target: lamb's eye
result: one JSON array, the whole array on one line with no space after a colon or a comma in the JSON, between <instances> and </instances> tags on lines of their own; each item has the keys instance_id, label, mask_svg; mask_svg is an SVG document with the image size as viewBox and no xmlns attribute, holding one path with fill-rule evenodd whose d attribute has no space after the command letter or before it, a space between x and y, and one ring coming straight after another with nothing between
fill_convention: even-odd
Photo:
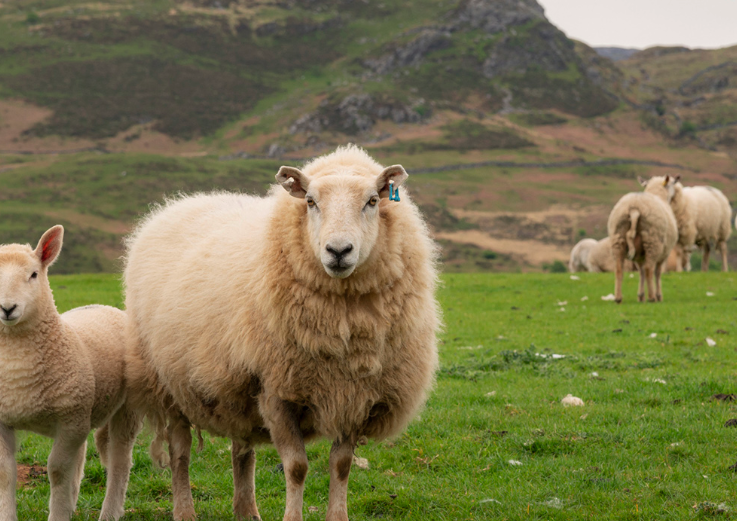
<instances>
[{"instance_id":1,"label":"lamb's eye","mask_svg":"<svg viewBox=\"0 0 737 521\"><path fill-rule=\"evenodd\" d=\"M38 275L38 272L33 272L33 273L30 278L32 279L36 279Z\"/></svg>"},{"instance_id":2,"label":"lamb's eye","mask_svg":"<svg viewBox=\"0 0 737 521\"><path fill-rule=\"evenodd\" d=\"M376 206L376 205L378 202L378 198L374 196L370 198L367 204L372 207Z\"/></svg>"},{"instance_id":3,"label":"lamb's eye","mask_svg":"<svg viewBox=\"0 0 737 521\"><path fill-rule=\"evenodd\" d=\"M307 203L309 207L315 207L316 205L316 204L313 199L309 198L311 199L307 199Z\"/></svg>"}]
</instances>

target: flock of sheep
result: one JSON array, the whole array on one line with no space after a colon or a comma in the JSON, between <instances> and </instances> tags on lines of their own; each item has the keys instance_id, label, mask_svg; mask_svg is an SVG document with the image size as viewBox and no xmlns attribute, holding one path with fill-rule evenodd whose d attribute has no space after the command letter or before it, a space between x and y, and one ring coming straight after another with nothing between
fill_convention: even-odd
<instances>
[{"instance_id":1,"label":"flock of sheep","mask_svg":"<svg viewBox=\"0 0 737 521\"><path fill-rule=\"evenodd\" d=\"M87 306L58 315L46 273L62 250L63 228L57 225L44 234L36 247L13 244L0 247L0 521L16 521L15 431L26 430L55 438L47 466L51 488L49 521L69 521L76 507L84 465L87 435L93 428L100 459L109 471L100 520L120 519L131 467L133 444L146 416L156 431L150 454L157 464L172 466L173 518L178 521L196 518L188 475L193 428L231 439L234 486L233 508L237 519L260 519L255 496L255 445L273 442L283 463L286 482L286 521L302 520L303 493L308 467L305 442L317 437L332 439L327 521L347 521L347 486L355 447L370 438L380 439L400 433L424 404L438 366L437 335L441 320L435 293L437 281L437 249L416 206L398 190L408 175L400 165L383 168L356 146L346 146L310 162L301 170L283 166L276 175L277 183L265 198L217 192L173 199L153 211L129 237L124 275L126 312L104 306Z\"/></svg>"},{"instance_id":2,"label":"flock of sheep","mask_svg":"<svg viewBox=\"0 0 737 521\"><path fill-rule=\"evenodd\" d=\"M276 176L277 183L265 198L221 192L178 197L154 209L128 238L124 279L126 312L105 306L86 306L58 315L46 273L62 250L63 228L55 225L42 236L36 247L14 244L0 246L0 521L16 521L16 430L32 431L55 439L48 461L50 521L69 521L76 507L84 467L87 435L93 428L100 460L108 469L107 488L99 519L116 520L122 517L135 440L146 417L156 431L150 452L156 464L172 466L173 518L178 521L196 518L188 475L193 428L232 439L235 514L237 519L260 519L255 496L255 445L273 443L283 463L286 482L285 521L301 521L308 462L304 444L314 438L332 439L327 521L347 521L347 487L355 447L370 438L380 439L400 433L424 404L438 366L437 336L442 316L435 295L437 280L437 249L415 204L398 190L408 176L400 165L383 168L357 146L347 146L307 163L302 170L283 166ZM625 195L611 211L608 239L581 241L571 255L571 270L616 271L616 301L621 301L622 271L635 265L641 273L639 297L643 301L646 279L651 300L661 300L660 275L672 249L678 252L678 264L687 268L694 244L703 248L706 267L710 240L721 250L725 269L731 210L722 192L705 186L685 190L675 178L665 176L644 181L645 191Z\"/></svg>"},{"instance_id":3,"label":"flock of sheep","mask_svg":"<svg viewBox=\"0 0 737 521\"><path fill-rule=\"evenodd\" d=\"M601 240L584 239L574 246L570 256L569 271L615 272L615 302L621 303L623 271L639 270L640 276L638 300L644 301L644 287L647 282L649 301L662 301L661 274L668 269L676 271L691 270L690 255L696 249L702 249L702 271L708 271L711 242L721 252L723 270L728 271L727 241L731 233L731 221L732 211L728 200L720 190L707 186L685 187L680 183L680 177L658 176L648 180L638 179L645 191L629 193L623 196L612 209L608 221L608 237Z\"/></svg>"}]
</instances>

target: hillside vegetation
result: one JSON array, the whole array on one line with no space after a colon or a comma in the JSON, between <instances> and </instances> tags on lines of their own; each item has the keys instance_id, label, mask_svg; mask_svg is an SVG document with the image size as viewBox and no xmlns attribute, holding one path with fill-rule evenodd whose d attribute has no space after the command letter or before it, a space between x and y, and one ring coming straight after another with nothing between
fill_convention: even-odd
<instances>
[{"instance_id":1,"label":"hillside vegetation","mask_svg":"<svg viewBox=\"0 0 737 521\"><path fill-rule=\"evenodd\" d=\"M122 251L121 238L149 206L179 192L219 189L264 193L281 163L295 165L344 143L357 142L383 162L403 163L412 175L408 187L440 239L449 271L535 270L566 258L571 245L583 235L603 237L609 209L623 193L637 189L636 175L681 174L686 184L713 184L732 197L737 193L733 67L735 48L713 51L650 49L614 63L550 25L536 0L371 0L109 1L101 2L27 0L0 3L0 182L0 242L33 240L57 221L69 228L63 271L115 271Z\"/></svg>"}]
</instances>

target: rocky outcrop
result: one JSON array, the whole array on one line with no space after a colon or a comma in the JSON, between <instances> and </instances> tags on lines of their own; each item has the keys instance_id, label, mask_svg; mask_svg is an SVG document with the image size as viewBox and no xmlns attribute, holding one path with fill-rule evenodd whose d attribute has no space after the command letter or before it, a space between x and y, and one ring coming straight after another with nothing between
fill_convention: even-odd
<instances>
[{"instance_id":1,"label":"rocky outcrop","mask_svg":"<svg viewBox=\"0 0 737 521\"><path fill-rule=\"evenodd\" d=\"M371 130L377 120L390 120L396 123L418 123L430 114L418 109L424 106L424 100L420 99L416 100L411 104L405 104L393 99L375 97L365 93L347 95L342 98L332 97L323 101L316 111L303 115L293 123L289 130L290 134L301 133L315 134L325 131L341 132L350 135L362 134Z\"/></svg>"},{"instance_id":2,"label":"rocky outcrop","mask_svg":"<svg viewBox=\"0 0 737 521\"><path fill-rule=\"evenodd\" d=\"M431 52L449 47L451 43L451 33L446 30L428 28L423 30L417 37L407 44L399 47L377 58L371 58L364 60L363 64L372 71L377 74L382 75L400 67L416 66L422 61L423 57Z\"/></svg>"},{"instance_id":3,"label":"rocky outcrop","mask_svg":"<svg viewBox=\"0 0 737 521\"><path fill-rule=\"evenodd\" d=\"M483 63L482 70L485 77L492 78L512 73L523 74L532 66L547 71L564 71L568 69L570 63L577 60L572 42L565 37L558 29L548 23L540 23L525 34L524 39L515 35L508 35L494 47L487 59Z\"/></svg>"},{"instance_id":4,"label":"rocky outcrop","mask_svg":"<svg viewBox=\"0 0 737 521\"><path fill-rule=\"evenodd\" d=\"M502 32L513 26L525 24L534 20L545 20L544 9L534 0L464 0L453 14L453 25L456 30L460 26L467 25L475 29L481 29L490 34Z\"/></svg>"}]
</instances>

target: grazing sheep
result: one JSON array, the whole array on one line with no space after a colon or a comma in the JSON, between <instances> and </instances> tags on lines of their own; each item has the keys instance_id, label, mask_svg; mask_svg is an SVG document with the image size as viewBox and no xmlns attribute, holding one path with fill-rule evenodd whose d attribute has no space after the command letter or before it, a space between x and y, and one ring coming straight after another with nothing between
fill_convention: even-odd
<instances>
[{"instance_id":1,"label":"grazing sheep","mask_svg":"<svg viewBox=\"0 0 737 521\"><path fill-rule=\"evenodd\" d=\"M731 219L732 211L728 200L720 190L707 186L685 187L678 181L675 185L675 193L670 203L678 224L679 237L678 242L680 256L676 271L691 271L690 257L693 250L697 248L703 250L702 265L702 271L708 271L711 242L720 250L722 258L722 265L723 271L728 271L727 246L726 242L731 234Z\"/></svg>"},{"instance_id":2,"label":"grazing sheep","mask_svg":"<svg viewBox=\"0 0 737 521\"><path fill-rule=\"evenodd\" d=\"M589 272L612 272L615 268L615 264L611 249L611 242L609 236L597 241L594 239L584 239L575 245L571 253L569 264L569 268L570 272L588 271ZM624 268L625 271L634 271L635 268L633 262L625 259Z\"/></svg>"},{"instance_id":3,"label":"grazing sheep","mask_svg":"<svg viewBox=\"0 0 737 521\"><path fill-rule=\"evenodd\" d=\"M15 430L29 430L55 439L48 461L48 473L51 489L49 521L69 521L76 507L84 466L87 437L91 429L103 426L96 437L101 460L109 469L107 490L100 517L104 520L117 520L124 514L123 506L132 460L132 449L141 421L125 407L124 359L126 319L125 312L106 306L86 306L58 315L47 277L47 270L57 257L62 247L63 227L56 226L45 232L34 251L29 245L10 244L0 247L0 520L16 521L15 491L16 487Z\"/></svg>"},{"instance_id":4,"label":"grazing sheep","mask_svg":"<svg viewBox=\"0 0 737 521\"><path fill-rule=\"evenodd\" d=\"M173 484L174 520L195 518L188 473L192 425L233 440L234 510L238 518L257 519L254 474L256 444L272 441L283 461L286 480L285 521L302 520L304 482L309 468L304 443L317 436L334 440L329 458L330 480L327 521L347 521L347 486L354 448L365 437L380 439L400 433L423 404L434 380L437 363L436 333L440 322L436 293L436 248L418 210L407 195L395 202L407 174L400 165L383 168L361 149L350 145L309 162L301 169L281 167L276 177L279 184L265 198L225 193L201 194L170 201L147 217L129 239L124 281L134 347L128 365L132 386L144 390L139 401L161 425L165 413Z\"/></svg>"},{"instance_id":5,"label":"grazing sheep","mask_svg":"<svg viewBox=\"0 0 737 521\"><path fill-rule=\"evenodd\" d=\"M647 280L649 301L662 301L661 275L663 266L678 238L677 224L669 204L674 192L675 179L669 176L664 177L654 177L647 181L644 192L632 193L627 194L620 199L611 211L608 222L608 229L615 266L615 301L619 304L622 300L622 282L625 257L637 264L640 274L638 297L639 302L644 301L644 284ZM653 286L653 276L656 282Z\"/></svg>"}]
</instances>

